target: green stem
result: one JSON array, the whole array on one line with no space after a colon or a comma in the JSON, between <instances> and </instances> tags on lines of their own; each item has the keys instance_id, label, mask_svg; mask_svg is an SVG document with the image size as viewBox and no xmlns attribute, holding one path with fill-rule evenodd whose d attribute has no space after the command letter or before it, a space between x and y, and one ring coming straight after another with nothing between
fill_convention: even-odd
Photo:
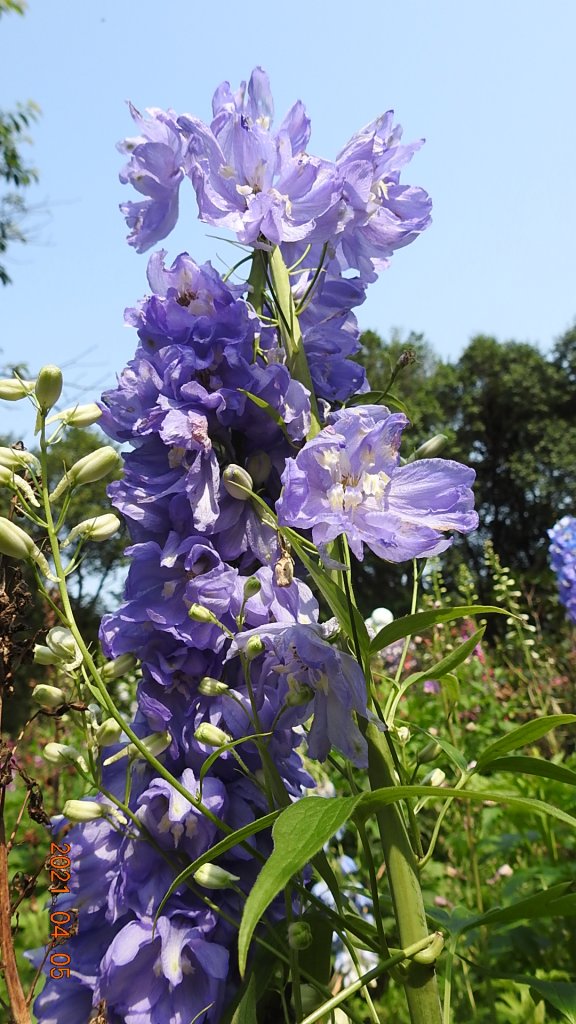
<instances>
[{"instance_id":1,"label":"green stem","mask_svg":"<svg viewBox=\"0 0 576 1024\"><path fill-rule=\"evenodd\" d=\"M377 817L399 937L400 945L406 948L425 939L428 931L416 858L401 814L395 803L379 809ZM410 962L403 979L412 1024L441 1024L441 1010L434 965ZM365 731L369 754L369 775L372 789L394 786L396 782L394 775L394 764L386 739L374 723L367 723Z\"/></svg>"},{"instance_id":2,"label":"green stem","mask_svg":"<svg viewBox=\"0 0 576 1024\"><path fill-rule=\"evenodd\" d=\"M291 375L310 391L311 417L311 425L308 438L314 437L320 431L320 418L313 385L303 343L302 335L290 284L290 277L279 248L275 246L269 256L269 267L274 299L277 305L278 319L278 329L283 342Z\"/></svg>"}]
</instances>

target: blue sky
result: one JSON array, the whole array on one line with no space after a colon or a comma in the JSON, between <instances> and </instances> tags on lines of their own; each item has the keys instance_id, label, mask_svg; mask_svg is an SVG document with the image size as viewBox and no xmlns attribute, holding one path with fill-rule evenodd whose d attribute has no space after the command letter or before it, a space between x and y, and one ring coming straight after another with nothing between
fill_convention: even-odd
<instances>
[{"instance_id":1,"label":"blue sky","mask_svg":"<svg viewBox=\"0 0 576 1024\"><path fill-rule=\"evenodd\" d=\"M576 5L569 0L416 0L403 4L366 0L356 5L335 0L294 0L289 4L200 3L195 0L90 0L30 0L26 17L6 16L0 20L0 106L8 109L18 100L35 99L43 109L31 152L42 179L29 198L38 208L31 218L34 243L12 251L8 265L15 284L0 291L0 358L4 364L26 360L33 372L50 360L66 367L69 398L93 399L132 355L136 336L123 325L123 310L146 292L145 259L127 246L118 202L133 197L117 180L122 159L114 144L133 129L124 100L130 98L139 107L169 107L209 119L211 94L223 78L235 85L258 63L270 73L279 120L296 97L304 100L312 120L311 152L332 159L354 131L386 109L394 108L407 141L425 136L427 141L402 178L427 189L434 199L434 225L411 246L398 252L358 313L361 325L387 335L392 327L423 331L440 356L455 358L475 332L537 342L546 350L576 317L574 240L576 236L573 44L576 37ZM233 261L233 250L198 222L191 186L183 195L181 223L165 244L171 258L186 248L194 258ZM0 431L23 432L23 410L2 403Z\"/></svg>"}]
</instances>

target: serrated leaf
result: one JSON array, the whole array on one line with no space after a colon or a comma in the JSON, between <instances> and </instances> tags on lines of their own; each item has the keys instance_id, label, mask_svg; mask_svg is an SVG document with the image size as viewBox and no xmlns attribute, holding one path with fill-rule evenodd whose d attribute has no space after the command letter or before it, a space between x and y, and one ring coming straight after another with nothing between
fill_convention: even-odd
<instances>
[{"instance_id":1,"label":"serrated leaf","mask_svg":"<svg viewBox=\"0 0 576 1024\"><path fill-rule=\"evenodd\" d=\"M434 609L405 616L395 620L380 630L370 644L370 655L373 655L397 640L419 633L432 626L464 618L490 614L510 615L509 611L495 606L473 605L465 605L441 609Z\"/></svg>"},{"instance_id":2,"label":"serrated leaf","mask_svg":"<svg viewBox=\"0 0 576 1024\"><path fill-rule=\"evenodd\" d=\"M533 720L513 730L489 745L477 759L477 770L481 770L494 760L502 755L536 741L558 726L576 723L576 715L570 714L549 715Z\"/></svg>"},{"instance_id":3,"label":"serrated leaf","mask_svg":"<svg viewBox=\"0 0 576 1024\"><path fill-rule=\"evenodd\" d=\"M273 852L262 868L245 903L238 939L238 950L240 973L244 974L251 939L258 922L272 901L297 873L321 850L324 845L349 818L361 796L325 799L317 797L304 798L282 811L276 821L272 833L274 844Z\"/></svg>"},{"instance_id":4,"label":"serrated leaf","mask_svg":"<svg viewBox=\"0 0 576 1024\"><path fill-rule=\"evenodd\" d=\"M489 772L509 772L520 775L531 775L551 779L569 785L576 786L576 772L561 765L540 758L517 755L506 757L497 758L489 762Z\"/></svg>"}]
</instances>

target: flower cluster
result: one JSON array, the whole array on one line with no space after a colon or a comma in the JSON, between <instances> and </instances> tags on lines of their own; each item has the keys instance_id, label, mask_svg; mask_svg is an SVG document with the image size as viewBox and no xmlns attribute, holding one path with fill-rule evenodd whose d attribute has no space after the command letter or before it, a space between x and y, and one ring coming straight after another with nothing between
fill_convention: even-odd
<instances>
[{"instance_id":1,"label":"flower cluster","mask_svg":"<svg viewBox=\"0 0 576 1024\"><path fill-rule=\"evenodd\" d=\"M550 550L550 558L552 567L557 577L560 600L566 608L569 619L576 624L576 518L569 516L564 516L548 532L551 541Z\"/></svg>"},{"instance_id":2,"label":"flower cluster","mask_svg":"<svg viewBox=\"0 0 576 1024\"><path fill-rule=\"evenodd\" d=\"M314 394L296 376L282 343L277 304L267 277L256 297L253 280L243 286L227 284L209 264L199 266L185 253L168 266L163 250L152 255L148 267L149 295L125 315L139 338L134 358L103 397L101 425L111 438L131 446L124 456L124 476L108 492L131 532L130 563L123 606L102 621L101 640L108 658L136 654L143 666L133 731L144 739L158 732L163 737L160 758L178 786L159 776L148 762L119 757L121 743L105 758L105 791L122 799L129 769L131 822L123 830L109 813L70 832L77 888L58 905L79 907L78 933L70 942L73 969L67 986L49 980L35 1007L43 1024L84 1024L93 1008L104 1003L109 1024L216 1023L238 982L232 953L244 899L271 847L270 832L261 831L162 901L179 870L208 852L225 834L249 824L283 801L296 799L313 783L297 751L305 738L309 757L324 761L333 746L359 768L368 763L361 721L369 717L364 672L329 624L320 624L318 603L308 587L295 577L281 526L312 530L313 542L323 548L344 533L359 559L364 545L391 562L432 554L449 546L445 531L474 529L470 469L437 458L403 466L398 449L406 417L372 405L330 412L331 406L367 390L363 368L350 359L358 347L358 328L352 309L363 301L367 285L398 247L411 241L429 222L430 199L422 190L399 184L400 172L419 145L403 146L390 112L357 133L332 163L307 154L310 127L302 103L295 104L277 130L272 129L273 106L267 76L258 68L236 94L226 82L215 93L210 126L192 116L150 109L148 119L131 109L141 135L120 146L129 158L121 176L145 198L123 206L133 247L143 252L168 234L177 219L180 182L190 178L204 222L229 229L266 259L277 245L291 274L293 309L299 318ZM311 441L312 410L319 407L324 424ZM207 772L206 761L213 748L222 747Z\"/></svg>"}]
</instances>

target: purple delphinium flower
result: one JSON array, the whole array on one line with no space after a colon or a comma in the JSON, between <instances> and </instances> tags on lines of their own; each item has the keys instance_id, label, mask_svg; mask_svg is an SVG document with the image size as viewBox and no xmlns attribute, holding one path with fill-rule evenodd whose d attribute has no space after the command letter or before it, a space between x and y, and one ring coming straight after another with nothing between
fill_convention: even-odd
<instances>
[{"instance_id":1,"label":"purple delphinium flower","mask_svg":"<svg viewBox=\"0 0 576 1024\"><path fill-rule=\"evenodd\" d=\"M126 202L119 207L125 216L130 231L128 242L141 254L169 234L175 225L178 217L178 199L179 187L184 175L185 144L171 111L165 112L156 108L149 108L150 119L146 119L130 104L131 114L141 132L140 136L123 140L117 147L131 158L119 175L122 183L130 182L138 192L149 198L139 202Z\"/></svg>"},{"instance_id":2,"label":"purple delphinium flower","mask_svg":"<svg viewBox=\"0 0 576 1024\"><path fill-rule=\"evenodd\" d=\"M217 88L213 100L213 118L209 126L190 113L177 117L173 111L148 110L150 121L130 108L142 134L138 139L128 139L118 147L132 157L120 176L149 198L141 203L126 203L121 207L131 229L129 242L142 252L170 233L177 215L178 189L184 174L191 179L197 199L201 220L233 231L241 243L253 245L328 244L342 271L356 267L366 282L375 280L377 271L384 268L395 249L410 242L430 224L430 199L422 189L400 184L400 172L423 142L401 145L401 128L393 123L393 112L386 112L351 138L333 162L308 154L310 124L301 101L296 101L276 131L272 127L274 108L267 73L258 67L235 94L226 81Z\"/></svg>"},{"instance_id":3,"label":"purple delphinium flower","mask_svg":"<svg viewBox=\"0 0 576 1024\"><path fill-rule=\"evenodd\" d=\"M569 619L576 624L576 518L569 516L564 516L548 532L551 541L550 550L550 557L552 568L557 577L560 601L566 608Z\"/></svg>"},{"instance_id":4,"label":"purple delphinium flower","mask_svg":"<svg viewBox=\"0 0 576 1024\"><path fill-rule=\"evenodd\" d=\"M332 745L359 767L367 767L367 750L365 741L353 717L354 712L367 717L366 696L366 681L358 662L351 656L334 648L323 639L321 627L315 624L295 624L275 623L237 634L230 652L244 651L252 637L258 637L269 651L268 666L284 680L285 697L290 696L288 717L294 722L302 722L311 716L311 703L313 718L308 737L308 751L310 757L321 761L325 760Z\"/></svg>"},{"instance_id":5,"label":"purple delphinium flower","mask_svg":"<svg viewBox=\"0 0 576 1024\"><path fill-rule=\"evenodd\" d=\"M476 528L479 519L473 509L472 485L475 472L457 462L441 459L429 459L401 465L399 454L401 435L408 422L403 413L392 413L383 406L359 406L332 414L330 424L304 446L296 458L288 460L282 479L283 491L276 507L280 524L307 529L311 527L314 542L322 547L344 533L356 558L363 559L364 544L383 559L395 562L437 554L450 546L452 540L444 536L444 531L453 530L466 533Z\"/></svg>"},{"instance_id":6,"label":"purple delphinium flower","mask_svg":"<svg viewBox=\"0 0 576 1024\"><path fill-rule=\"evenodd\" d=\"M216 91L213 103L214 117L209 127L192 115L180 116L178 124L188 142L187 157L190 163L190 176L197 195L200 218L208 223L231 228L243 244L258 244L262 237L272 244L328 236L338 223L341 194L341 182L335 165L307 154L305 149L309 136L309 123L301 103L294 105L276 132L271 130L273 104L267 74L257 67L249 80L247 92L244 83L234 97L227 82Z\"/></svg>"}]
</instances>

